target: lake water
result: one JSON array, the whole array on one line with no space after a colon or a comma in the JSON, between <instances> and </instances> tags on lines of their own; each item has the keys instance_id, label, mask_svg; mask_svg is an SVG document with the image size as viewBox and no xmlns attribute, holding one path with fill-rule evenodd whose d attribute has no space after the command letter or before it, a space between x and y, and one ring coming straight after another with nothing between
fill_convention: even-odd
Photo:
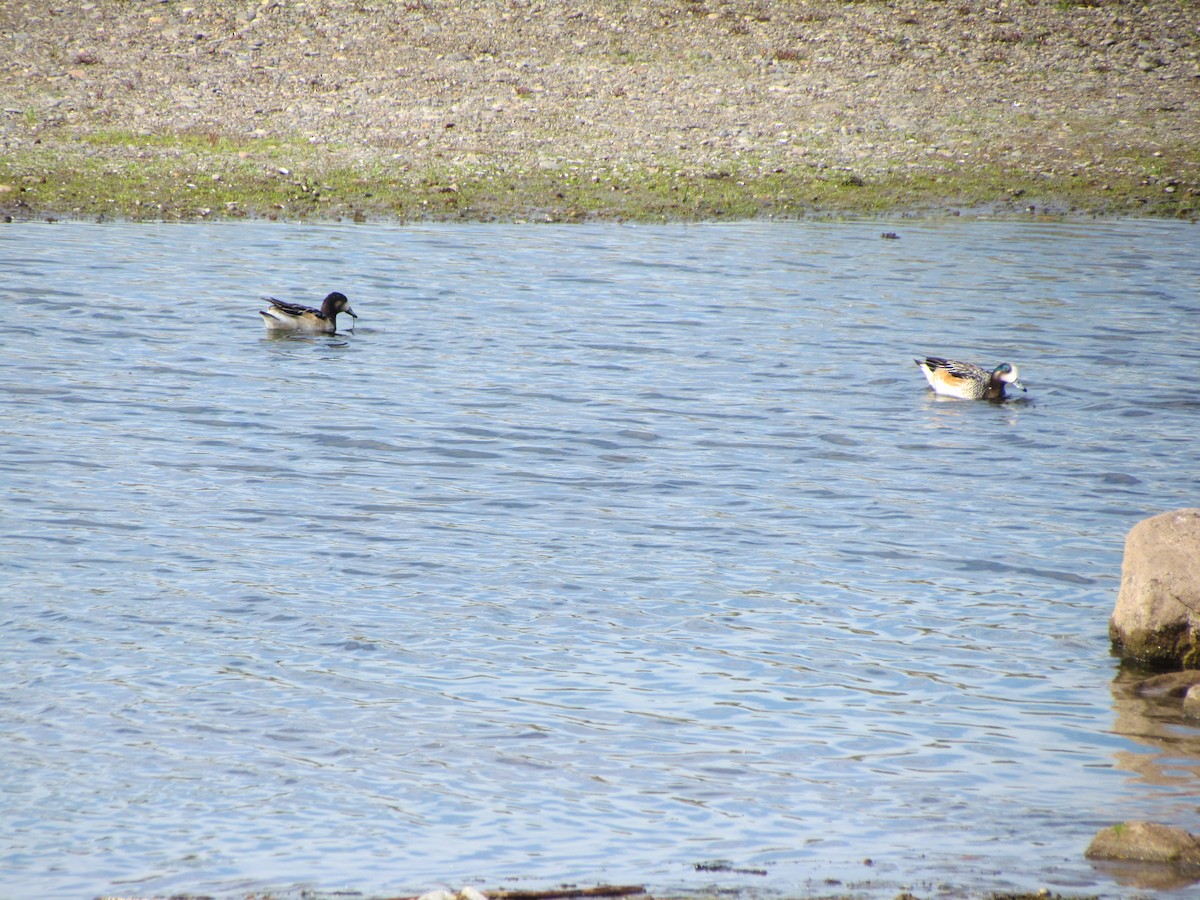
<instances>
[{"instance_id":1,"label":"lake water","mask_svg":"<svg viewBox=\"0 0 1200 900\"><path fill-rule=\"evenodd\" d=\"M0 298L4 303L0 704L0 894L9 899L313 889L400 893L437 887L641 883L658 890L716 886L881 896L981 888L1132 892L1081 855L1100 826L1138 817L1200 830L1200 728L1116 701L1107 633L1127 530L1142 517L1200 502L1200 227L1159 221L1056 222L952 220L679 226L463 226L19 224L0 227ZM1020 366L1029 393L1003 404L934 400L911 357L931 353ZM356 330L332 337L268 340L257 316L261 293L314 304L330 289L347 292L359 317Z\"/></svg>"}]
</instances>

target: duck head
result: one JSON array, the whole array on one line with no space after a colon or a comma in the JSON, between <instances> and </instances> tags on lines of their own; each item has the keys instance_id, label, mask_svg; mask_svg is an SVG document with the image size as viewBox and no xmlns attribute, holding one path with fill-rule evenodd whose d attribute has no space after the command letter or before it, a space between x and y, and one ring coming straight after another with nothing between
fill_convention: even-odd
<instances>
[{"instance_id":1,"label":"duck head","mask_svg":"<svg viewBox=\"0 0 1200 900\"><path fill-rule=\"evenodd\" d=\"M346 313L357 320L357 315L352 309L349 304L348 298L343 294L335 291L330 293L324 298L321 309L322 315L331 321L335 321L337 313Z\"/></svg>"},{"instance_id":2,"label":"duck head","mask_svg":"<svg viewBox=\"0 0 1200 900\"><path fill-rule=\"evenodd\" d=\"M1008 363L1002 363L993 370L992 375L993 380L1001 382L1026 392L1026 389L1019 379L1019 373L1016 365Z\"/></svg>"}]
</instances>

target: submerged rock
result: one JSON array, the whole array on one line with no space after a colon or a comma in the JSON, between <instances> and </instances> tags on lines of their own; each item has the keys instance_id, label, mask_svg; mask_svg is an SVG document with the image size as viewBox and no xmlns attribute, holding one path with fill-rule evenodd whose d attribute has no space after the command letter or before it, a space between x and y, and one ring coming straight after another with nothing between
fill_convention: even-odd
<instances>
[{"instance_id":1,"label":"submerged rock","mask_svg":"<svg viewBox=\"0 0 1200 900\"><path fill-rule=\"evenodd\" d=\"M1122 658L1161 668L1200 668L1200 508L1186 508L1145 519L1132 528L1126 539L1120 591L1110 622L1110 636L1115 650Z\"/></svg>"},{"instance_id":2,"label":"submerged rock","mask_svg":"<svg viewBox=\"0 0 1200 900\"><path fill-rule=\"evenodd\" d=\"M1184 714L1194 718L1200 718L1200 685L1193 684L1189 687L1184 695L1182 703L1182 707Z\"/></svg>"}]
</instances>

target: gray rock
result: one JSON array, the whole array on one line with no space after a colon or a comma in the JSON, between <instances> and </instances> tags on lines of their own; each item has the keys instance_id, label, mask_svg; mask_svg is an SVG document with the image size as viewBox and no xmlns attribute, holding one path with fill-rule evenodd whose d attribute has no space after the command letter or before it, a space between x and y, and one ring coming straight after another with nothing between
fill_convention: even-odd
<instances>
[{"instance_id":1,"label":"gray rock","mask_svg":"<svg viewBox=\"0 0 1200 900\"><path fill-rule=\"evenodd\" d=\"M1200 841L1195 836L1179 828L1150 822L1127 822L1103 829L1094 837L1085 854L1088 859L1160 863L1182 868L1200 870Z\"/></svg>"},{"instance_id":2,"label":"gray rock","mask_svg":"<svg viewBox=\"0 0 1200 900\"><path fill-rule=\"evenodd\" d=\"M1110 636L1115 650L1122 658L1164 668L1200 668L1200 508L1185 508L1143 520L1131 529L1126 540L1119 597L1110 621Z\"/></svg>"}]
</instances>

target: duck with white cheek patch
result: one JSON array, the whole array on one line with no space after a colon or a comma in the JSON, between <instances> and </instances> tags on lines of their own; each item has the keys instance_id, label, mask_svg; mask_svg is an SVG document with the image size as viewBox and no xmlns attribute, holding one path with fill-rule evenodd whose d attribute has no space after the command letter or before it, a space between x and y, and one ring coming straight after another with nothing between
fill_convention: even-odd
<instances>
[{"instance_id":1,"label":"duck with white cheek patch","mask_svg":"<svg viewBox=\"0 0 1200 900\"><path fill-rule=\"evenodd\" d=\"M999 401L1005 399L1005 390L1008 385L1025 392L1027 388L1020 382L1017 365L1005 362L990 370L974 364L937 357L914 359L936 395L972 400L986 399Z\"/></svg>"}]
</instances>

